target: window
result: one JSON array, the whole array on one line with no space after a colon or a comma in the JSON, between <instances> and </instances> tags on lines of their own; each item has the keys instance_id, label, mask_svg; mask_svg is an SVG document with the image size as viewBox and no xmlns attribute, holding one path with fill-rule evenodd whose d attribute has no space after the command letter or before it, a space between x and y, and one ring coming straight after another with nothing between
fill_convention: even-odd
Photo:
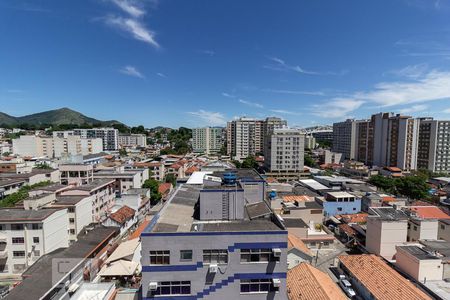
<instances>
[{"instance_id":1,"label":"window","mask_svg":"<svg viewBox=\"0 0 450 300\"><path fill-rule=\"evenodd\" d=\"M40 241L39 237L33 237L33 243L39 243Z\"/></svg>"},{"instance_id":2,"label":"window","mask_svg":"<svg viewBox=\"0 0 450 300\"><path fill-rule=\"evenodd\" d=\"M273 286L271 279L244 279L240 281L240 292L243 293L261 293L266 292L277 291L278 289Z\"/></svg>"},{"instance_id":3,"label":"window","mask_svg":"<svg viewBox=\"0 0 450 300\"><path fill-rule=\"evenodd\" d=\"M16 258L25 257L25 251L13 251L13 257Z\"/></svg>"},{"instance_id":4,"label":"window","mask_svg":"<svg viewBox=\"0 0 450 300\"><path fill-rule=\"evenodd\" d=\"M69 218L69 222L72 224L75 223L75 219L73 218Z\"/></svg>"},{"instance_id":5,"label":"window","mask_svg":"<svg viewBox=\"0 0 450 300\"><path fill-rule=\"evenodd\" d=\"M11 230L22 230L24 229L24 225L22 224L12 224L11 226Z\"/></svg>"},{"instance_id":6,"label":"window","mask_svg":"<svg viewBox=\"0 0 450 300\"><path fill-rule=\"evenodd\" d=\"M414 226L413 229L415 231L417 231L417 226Z\"/></svg>"},{"instance_id":7,"label":"window","mask_svg":"<svg viewBox=\"0 0 450 300\"><path fill-rule=\"evenodd\" d=\"M192 250L180 250L180 261L192 261Z\"/></svg>"},{"instance_id":8,"label":"window","mask_svg":"<svg viewBox=\"0 0 450 300\"><path fill-rule=\"evenodd\" d=\"M212 263L227 264L228 262L228 251L225 249L214 249L212 250L203 250L203 262L206 263Z\"/></svg>"},{"instance_id":9,"label":"window","mask_svg":"<svg viewBox=\"0 0 450 300\"><path fill-rule=\"evenodd\" d=\"M42 228L41 225L42 224L32 224L32 228L30 229L34 230L38 230Z\"/></svg>"},{"instance_id":10,"label":"window","mask_svg":"<svg viewBox=\"0 0 450 300\"><path fill-rule=\"evenodd\" d=\"M166 265L170 264L170 251L168 250L157 250L153 251L150 251L150 264L153 265Z\"/></svg>"},{"instance_id":11,"label":"window","mask_svg":"<svg viewBox=\"0 0 450 300\"><path fill-rule=\"evenodd\" d=\"M341 211L343 210L342 207L338 207L337 210L338 211L342 212Z\"/></svg>"},{"instance_id":12,"label":"window","mask_svg":"<svg viewBox=\"0 0 450 300\"><path fill-rule=\"evenodd\" d=\"M152 295L187 295L191 294L191 282L189 281L168 281L166 282L159 282L156 290L151 292Z\"/></svg>"},{"instance_id":13,"label":"window","mask_svg":"<svg viewBox=\"0 0 450 300\"><path fill-rule=\"evenodd\" d=\"M272 260L272 249L268 249L264 248L266 249L241 249L241 262L267 262Z\"/></svg>"},{"instance_id":14,"label":"window","mask_svg":"<svg viewBox=\"0 0 450 300\"><path fill-rule=\"evenodd\" d=\"M74 235L75 233L75 229L70 229L69 231L71 235Z\"/></svg>"},{"instance_id":15,"label":"window","mask_svg":"<svg viewBox=\"0 0 450 300\"><path fill-rule=\"evenodd\" d=\"M440 226L442 230L445 230L445 225L441 224L441 226Z\"/></svg>"},{"instance_id":16,"label":"window","mask_svg":"<svg viewBox=\"0 0 450 300\"><path fill-rule=\"evenodd\" d=\"M12 244L24 244L24 238L22 237L13 237L12 240Z\"/></svg>"}]
</instances>

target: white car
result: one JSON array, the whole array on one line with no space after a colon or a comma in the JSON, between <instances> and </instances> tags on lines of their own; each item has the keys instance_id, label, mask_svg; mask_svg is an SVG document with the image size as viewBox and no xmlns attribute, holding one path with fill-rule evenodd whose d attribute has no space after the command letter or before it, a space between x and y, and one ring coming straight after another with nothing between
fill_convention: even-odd
<instances>
[{"instance_id":1,"label":"white car","mask_svg":"<svg viewBox=\"0 0 450 300\"><path fill-rule=\"evenodd\" d=\"M348 297L352 298L356 296L356 294L352 287L351 283L346 279L345 280L345 276L340 276L339 284L344 291L347 295Z\"/></svg>"}]
</instances>

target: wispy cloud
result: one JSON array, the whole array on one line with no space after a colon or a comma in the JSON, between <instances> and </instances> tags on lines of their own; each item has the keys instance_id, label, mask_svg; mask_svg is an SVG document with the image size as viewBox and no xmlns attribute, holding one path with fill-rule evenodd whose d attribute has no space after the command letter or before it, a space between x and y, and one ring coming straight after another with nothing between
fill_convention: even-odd
<instances>
[{"instance_id":1,"label":"wispy cloud","mask_svg":"<svg viewBox=\"0 0 450 300\"><path fill-rule=\"evenodd\" d=\"M223 91L222 96L229 98L236 98L236 96L225 92L224 93Z\"/></svg>"},{"instance_id":2,"label":"wispy cloud","mask_svg":"<svg viewBox=\"0 0 450 300\"><path fill-rule=\"evenodd\" d=\"M450 98L450 72L444 72L433 70L429 72L409 81L383 82L375 85L374 89L369 91L356 93L353 98L373 102L379 105L388 107L389 106L424 102Z\"/></svg>"},{"instance_id":3,"label":"wispy cloud","mask_svg":"<svg viewBox=\"0 0 450 300\"><path fill-rule=\"evenodd\" d=\"M346 70L342 70L338 72L326 71L317 71L307 70L297 65L291 65L286 63L283 59L276 57L268 57L268 59L273 63L271 64L265 65L262 67L269 69L279 71L291 71L307 75L330 75L339 76L344 75L349 72Z\"/></svg>"},{"instance_id":4,"label":"wispy cloud","mask_svg":"<svg viewBox=\"0 0 450 300\"><path fill-rule=\"evenodd\" d=\"M19 89L9 89L5 91L8 93L23 93L26 91Z\"/></svg>"},{"instance_id":5,"label":"wispy cloud","mask_svg":"<svg viewBox=\"0 0 450 300\"><path fill-rule=\"evenodd\" d=\"M409 114L418 112L422 112L428 109L428 106L423 104L417 104L419 105L414 105L410 107L404 108L399 110L400 113L405 114Z\"/></svg>"},{"instance_id":6,"label":"wispy cloud","mask_svg":"<svg viewBox=\"0 0 450 300\"><path fill-rule=\"evenodd\" d=\"M163 78L167 78L167 75L166 75L162 73L158 72L157 74L156 72L156 75Z\"/></svg>"},{"instance_id":7,"label":"wispy cloud","mask_svg":"<svg viewBox=\"0 0 450 300\"><path fill-rule=\"evenodd\" d=\"M201 109L195 112L187 112L188 114L197 118L203 123L207 125L217 126L221 126L226 124L226 118L223 114L219 112L215 112L207 111Z\"/></svg>"},{"instance_id":8,"label":"wispy cloud","mask_svg":"<svg viewBox=\"0 0 450 300\"><path fill-rule=\"evenodd\" d=\"M299 112L285 110L279 109L271 109L270 111L274 113L289 115L301 115L301 113Z\"/></svg>"},{"instance_id":9,"label":"wispy cloud","mask_svg":"<svg viewBox=\"0 0 450 300\"><path fill-rule=\"evenodd\" d=\"M301 95L318 96L325 96L325 93L321 91L310 91L292 90L288 90L270 89L264 89L261 91L267 92L285 94Z\"/></svg>"},{"instance_id":10,"label":"wispy cloud","mask_svg":"<svg viewBox=\"0 0 450 300\"><path fill-rule=\"evenodd\" d=\"M398 40L394 45L396 47L400 50L402 56L419 57L441 57L445 58L450 57L450 40L448 36L448 32L444 31L442 32L438 32L425 36L419 36L408 38Z\"/></svg>"},{"instance_id":11,"label":"wispy cloud","mask_svg":"<svg viewBox=\"0 0 450 300\"><path fill-rule=\"evenodd\" d=\"M202 49L204 50L198 50L197 52L201 54L204 54L210 56L214 56L216 54L215 51L206 49Z\"/></svg>"},{"instance_id":12,"label":"wispy cloud","mask_svg":"<svg viewBox=\"0 0 450 300\"><path fill-rule=\"evenodd\" d=\"M238 101L243 104L247 105L248 106L259 108L263 108L265 107L261 104L254 102L242 99L239 99Z\"/></svg>"},{"instance_id":13,"label":"wispy cloud","mask_svg":"<svg viewBox=\"0 0 450 300\"><path fill-rule=\"evenodd\" d=\"M127 65L120 69L119 72L126 75L139 78L145 78L145 77L137 68L133 66Z\"/></svg>"},{"instance_id":14,"label":"wispy cloud","mask_svg":"<svg viewBox=\"0 0 450 300\"><path fill-rule=\"evenodd\" d=\"M424 75L428 69L428 65L424 63L420 64L412 65L399 69L392 70L386 73L391 74L392 74L399 77L405 77L409 78L416 79Z\"/></svg>"},{"instance_id":15,"label":"wispy cloud","mask_svg":"<svg viewBox=\"0 0 450 300\"><path fill-rule=\"evenodd\" d=\"M326 118L343 118L347 116L352 112L356 110L361 107L364 102L365 101L348 98L333 98L329 102L321 104L313 105L312 108L314 115Z\"/></svg>"},{"instance_id":16,"label":"wispy cloud","mask_svg":"<svg viewBox=\"0 0 450 300\"><path fill-rule=\"evenodd\" d=\"M450 108L446 109L444 109L443 112L446 113L450 114Z\"/></svg>"},{"instance_id":17,"label":"wispy cloud","mask_svg":"<svg viewBox=\"0 0 450 300\"><path fill-rule=\"evenodd\" d=\"M156 48L160 48L159 44L155 38L155 32L151 30L145 25L143 21L143 16L147 13L142 3L143 2L139 2L130 0L111 0L111 2L117 6L120 10L126 14L126 16L122 16L113 14L110 14L103 18L105 24L109 26L117 29L125 33L129 34L135 39L141 41L150 45Z\"/></svg>"}]
</instances>

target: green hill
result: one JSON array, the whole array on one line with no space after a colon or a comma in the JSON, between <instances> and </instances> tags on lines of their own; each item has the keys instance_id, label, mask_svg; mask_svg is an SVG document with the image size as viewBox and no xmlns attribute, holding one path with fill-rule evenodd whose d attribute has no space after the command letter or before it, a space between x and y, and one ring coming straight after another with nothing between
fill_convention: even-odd
<instances>
[{"instance_id":1,"label":"green hill","mask_svg":"<svg viewBox=\"0 0 450 300\"><path fill-rule=\"evenodd\" d=\"M51 125L60 125L64 124L79 125L83 125L87 124L90 125L99 124L102 126L110 126L114 124L122 124L119 122L114 120L108 121L103 121L88 117L76 111L72 110L68 108L62 108L60 109L52 110L19 117L14 117L0 112L0 124L4 124L12 126L23 124L36 125L42 125L46 124Z\"/></svg>"}]
</instances>

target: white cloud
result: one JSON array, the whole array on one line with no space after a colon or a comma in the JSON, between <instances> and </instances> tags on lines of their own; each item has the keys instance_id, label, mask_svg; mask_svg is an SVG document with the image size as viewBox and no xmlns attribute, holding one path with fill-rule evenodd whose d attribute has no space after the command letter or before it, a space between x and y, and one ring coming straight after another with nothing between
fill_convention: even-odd
<instances>
[{"instance_id":1,"label":"white cloud","mask_svg":"<svg viewBox=\"0 0 450 300\"><path fill-rule=\"evenodd\" d=\"M143 78L145 77L137 68L133 66L127 65L120 69L119 72L126 75L139 78Z\"/></svg>"},{"instance_id":2,"label":"white cloud","mask_svg":"<svg viewBox=\"0 0 450 300\"><path fill-rule=\"evenodd\" d=\"M282 114L293 115L301 115L301 113L297 112L291 111L280 109L272 109L269 111L276 113Z\"/></svg>"},{"instance_id":3,"label":"white cloud","mask_svg":"<svg viewBox=\"0 0 450 300\"><path fill-rule=\"evenodd\" d=\"M189 114L196 117L201 120L201 121L207 125L217 126L221 126L226 124L226 118L223 114L219 112L215 112L207 111L201 109L195 112L186 112Z\"/></svg>"},{"instance_id":4,"label":"white cloud","mask_svg":"<svg viewBox=\"0 0 450 300\"><path fill-rule=\"evenodd\" d=\"M288 64L283 60L277 57L269 57L269 61L270 60L276 64L266 65L263 67L265 68L278 71L291 71L307 75L344 75L348 72L345 70L343 70L339 72L333 72L329 71L321 72L316 71L306 70L301 67L297 65L290 65Z\"/></svg>"},{"instance_id":5,"label":"white cloud","mask_svg":"<svg viewBox=\"0 0 450 300\"><path fill-rule=\"evenodd\" d=\"M239 99L238 101L243 104L253 107L259 108L263 108L264 106L261 104L242 99Z\"/></svg>"},{"instance_id":6,"label":"white cloud","mask_svg":"<svg viewBox=\"0 0 450 300\"><path fill-rule=\"evenodd\" d=\"M198 50L198 53L204 54L209 56L213 56L215 55L215 51L206 49L207 50Z\"/></svg>"},{"instance_id":7,"label":"white cloud","mask_svg":"<svg viewBox=\"0 0 450 300\"><path fill-rule=\"evenodd\" d=\"M236 96L234 95L229 94L229 93L224 92L223 91L222 96L229 98L236 98Z\"/></svg>"},{"instance_id":8,"label":"white cloud","mask_svg":"<svg viewBox=\"0 0 450 300\"><path fill-rule=\"evenodd\" d=\"M138 2L134 1L126 0L111 0L112 2L125 12L136 18L143 16L145 14L145 10L144 10L138 6Z\"/></svg>"},{"instance_id":9,"label":"white cloud","mask_svg":"<svg viewBox=\"0 0 450 300\"><path fill-rule=\"evenodd\" d=\"M160 46L155 39L155 33L149 29L139 20L131 18L120 17L118 16L110 15L105 18L106 24L112 27L119 29L132 35L132 37L136 39L151 45L156 48L160 48Z\"/></svg>"},{"instance_id":10,"label":"white cloud","mask_svg":"<svg viewBox=\"0 0 450 300\"><path fill-rule=\"evenodd\" d=\"M427 105L419 104L418 105L414 105L403 109L401 109L398 111L402 114L408 114L425 111L426 109L427 111L428 107Z\"/></svg>"},{"instance_id":11,"label":"white cloud","mask_svg":"<svg viewBox=\"0 0 450 300\"><path fill-rule=\"evenodd\" d=\"M319 105L313 105L313 114L325 118L342 118L346 116L350 113L359 108L360 108L364 101L347 98L332 98L329 102Z\"/></svg>"},{"instance_id":12,"label":"white cloud","mask_svg":"<svg viewBox=\"0 0 450 300\"><path fill-rule=\"evenodd\" d=\"M168 77L164 74L159 72L157 73L156 74L156 75L163 78L167 78Z\"/></svg>"},{"instance_id":13,"label":"white cloud","mask_svg":"<svg viewBox=\"0 0 450 300\"><path fill-rule=\"evenodd\" d=\"M283 94L305 95L316 96L325 96L325 93L320 91L309 91L291 90L287 90L269 89L263 89L264 92L278 93Z\"/></svg>"},{"instance_id":14,"label":"white cloud","mask_svg":"<svg viewBox=\"0 0 450 300\"><path fill-rule=\"evenodd\" d=\"M383 82L376 85L373 90L365 92L356 93L352 98L356 99L373 102L385 107L397 105L417 103L443 99L450 98L450 72L444 72L433 70L418 78L411 81L393 82Z\"/></svg>"}]
</instances>

